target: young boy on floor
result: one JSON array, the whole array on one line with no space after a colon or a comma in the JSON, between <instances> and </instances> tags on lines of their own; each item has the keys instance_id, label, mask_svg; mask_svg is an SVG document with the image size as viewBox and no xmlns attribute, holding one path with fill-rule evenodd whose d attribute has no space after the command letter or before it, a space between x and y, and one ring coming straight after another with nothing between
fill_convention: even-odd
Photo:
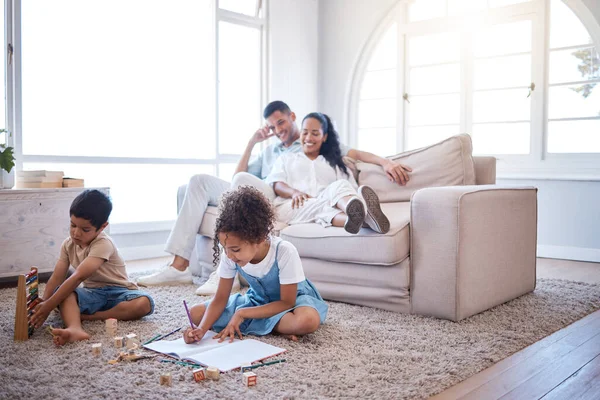
<instances>
[{"instance_id":1,"label":"young boy on floor","mask_svg":"<svg viewBox=\"0 0 600 400\"><path fill-rule=\"evenodd\" d=\"M152 313L154 309L154 302L150 295L139 290L135 283L129 281L124 262L111 238L104 231L108 224L108 219L112 209L112 203L106 195L96 190L85 190L73 200L70 210L70 235L62 244L59 259L45 289L42 302L35 307L30 321L37 329L43 324L52 310L59 306L61 316L66 328L51 330L57 345L89 339L89 334L82 329L81 320L104 320L110 318L121 320L133 320L141 318ZM70 277L66 278L70 266L76 269ZM84 287L79 287L82 282Z\"/></svg>"}]
</instances>

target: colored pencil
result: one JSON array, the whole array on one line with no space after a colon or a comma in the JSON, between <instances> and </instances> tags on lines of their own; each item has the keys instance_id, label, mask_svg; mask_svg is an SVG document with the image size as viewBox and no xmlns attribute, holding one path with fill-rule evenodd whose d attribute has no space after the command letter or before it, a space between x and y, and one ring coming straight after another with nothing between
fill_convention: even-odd
<instances>
[{"instance_id":1,"label":"colored pencil","mask_svg":"<svg viewBox=\"0 0 600 400\"><path fill-rule=\"evenodd\" d=\"M196 327L193 322L192 319L191 315L188 308L187 304L185 300L183 300L183 303L192 329L196 329Z\"/></svg>"}]
</instances>

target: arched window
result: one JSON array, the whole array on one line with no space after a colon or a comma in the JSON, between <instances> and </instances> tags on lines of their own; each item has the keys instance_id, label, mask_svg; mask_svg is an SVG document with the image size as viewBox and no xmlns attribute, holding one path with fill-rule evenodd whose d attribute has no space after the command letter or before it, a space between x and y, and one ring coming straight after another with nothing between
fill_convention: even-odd
<instances>
[{"instance_id":1,"label":"arched window","mask_svg":"<svg viewBox=\"0 0 600 400\"><path fill-rule=\"evenodd\" d=\"M559 169L566 159L577 157L579 167L599 167L600 153L600 59L591 34L577 15L590 12L576 0L533 0L414 0L400 2L366 50L356 70L355 86L350 103L358 112L349 114L350 132L355 133L356 147L381 154L387 154L422 147L459 133L467 132L472 136L475 154L498 156L500 169L509 172ZM588 28L600 30L597 20L588 17Z\"/></svg>"}]
</instances>

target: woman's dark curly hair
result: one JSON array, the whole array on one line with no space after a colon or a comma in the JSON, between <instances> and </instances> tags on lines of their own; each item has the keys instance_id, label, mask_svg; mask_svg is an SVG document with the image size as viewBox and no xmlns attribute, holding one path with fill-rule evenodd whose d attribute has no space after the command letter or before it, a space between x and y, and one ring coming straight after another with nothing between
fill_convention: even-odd
<instances>
[{"instance_id":1,"label":"woman's dark curly hair","mask_svg":"<svg viewBox=\"0 0 600 400\"><path fill-rule=\"evenodd\" d=\"M274 227L276 215L274 210L269 201L262 192L251 186L242 186L237 189L224 194L221 199L215 226L215 232L213 240L213 262L216 267L220 256L218 233L231 233L236 235L242 240L255 244L260 243L268 239Z\"/></svg>"}]
</instances>

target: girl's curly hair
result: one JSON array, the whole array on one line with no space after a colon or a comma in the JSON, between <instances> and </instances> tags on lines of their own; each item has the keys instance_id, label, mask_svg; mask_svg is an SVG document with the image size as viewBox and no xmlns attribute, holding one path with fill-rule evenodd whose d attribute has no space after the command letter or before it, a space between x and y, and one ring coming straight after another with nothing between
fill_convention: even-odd
<instances>
[{"instance_id":1,"label":"girl's curly hair","mask_svg":"<svg viewBox=\"0 0 600 400\"><path fill-rule=\"evenodd\" d=\"M251 186L242 186L237 189L226 193L221 198L215 226L215 231L213 241L213 263L217 267L220 253L218 237L219 233L233 233L242 240L255 244L260 243L268 239L274 227L276 215L274 210L269 201L262 192Z\"/></svg>"}]
</instances>

